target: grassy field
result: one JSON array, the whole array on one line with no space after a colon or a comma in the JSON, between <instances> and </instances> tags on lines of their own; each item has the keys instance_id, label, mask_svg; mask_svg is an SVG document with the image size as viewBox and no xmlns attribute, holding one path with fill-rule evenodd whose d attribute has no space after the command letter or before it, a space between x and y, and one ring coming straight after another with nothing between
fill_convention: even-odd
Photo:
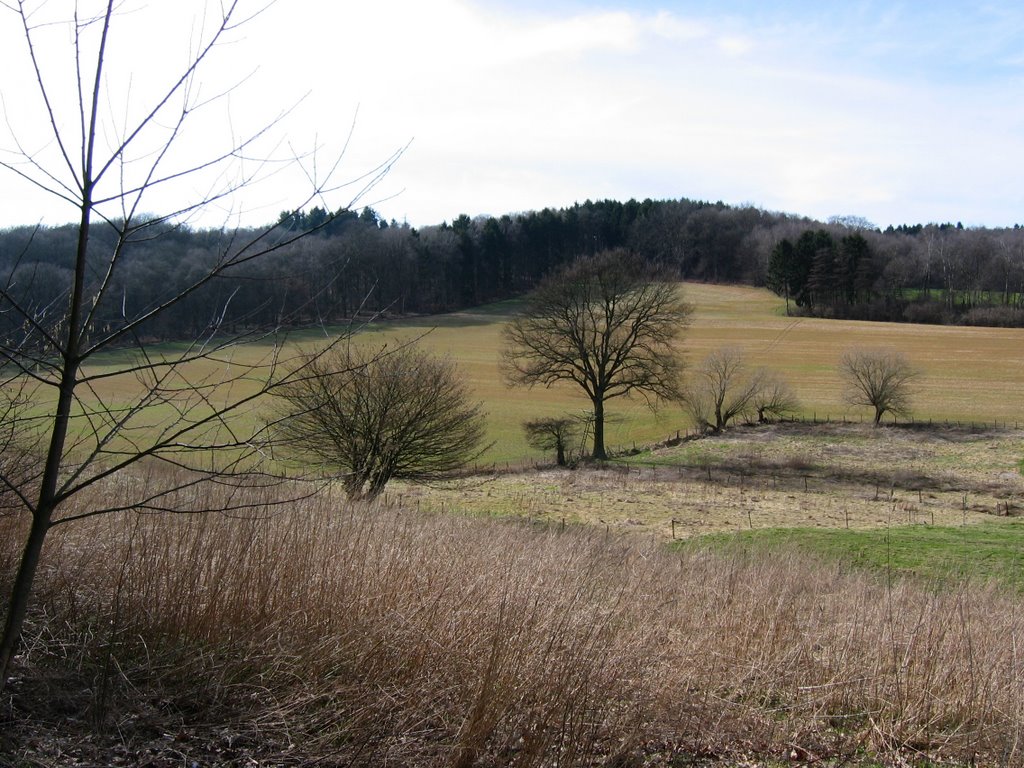
<instances>
[{"instance_id":1,"label":"grassy field","mask_svg":"<svg viewBox=\"0 0 1024 768\"><path fill-rule=\"evenodd\" d=\"M590 523L618 530L646 531L663 538L686 538L708 534L770 529L866 530L902 526L965 526L1024 514L1024 477L1017 466L1024 451L1024 430L981 431L952 427L888 427L877 430L865 424L827 424L787 423L734 429L719 435L662 446L627 456L610 465L582 472L553 469L478 477L427 488L394 485L390 495L433 509L457 510L478 515L508 514L554 524Z\"/></svg>"},{"instance_id":2,"label":"grassy field","mask_svg":"<svg viewBox=\"0 0 1024 768\"><path fill-rule=\"evenodd\" d=\"M785 550L814 553L852 568L865 569L885 576L917 578L929 584L940 584L947 588L966 581L988 582L1024 591L1024 523L1020 520L990 520L962 526L898 525L867 530L829 530L821 528L773 528L727 534L712 534L684 542L680 548L711 548L730 553L744 552L777 553Z\"/></svg>"},{"instance_id":3,"label":"grassy field","mask_svg":"<svg viewBox=\"0 0 1024 768\"><path fill-rule=\"evenodd\" d=\"M893 348L902 352L924 372L914 406L917 419L1012 423L1021 418L1024 399L1024 330L946 327L786 318L783 301L766 290L737 286L685 284L684 295L694 308L692 323L682 343L682 351L690 364L697 364L708 352L726 346L741 348L752 366L768 366L786 378L799 396L803 417L860 420L865 414L844 404L835 367L842 350L856 346ZM454 314L380 322L360 332L369 342L383 344L422 336L422 345L438 353L452 356L489 412L489 438L495 444L483 461L501 464L540 456L526 445L520 426L525 419L587 410L589 401L573 386L510 390L503 381L499 366L502 324L519 306L512 301ZM689 427L687 416L677 406L666 406L654 414L641 400L611 400L607 441L611 448L628 448L658 441ZM271 350L267 345L255 344L236 349L223 367L266 360ZM133 377L104 380L100 394L116 402L138 387ZM312 347L324 338L322 331L295 334L292 343ZM216 367L206 364L190 373L202 378L218 375ZM120 359L100 360L92 370L108 369ZM259 419L258 407L244 418Z\"/></svg>"},{"instance_id":4,"label":"grassy field","mask_svg":"<svg viewBox=\"0 0 1024 768\"><path fill-rule=\"evenodd\" d=\"M800 400L803 417L859 420L867 414L844 404L835 368L842 351L853 346L898 349L923 371L915 404L915 417L922 420L1014 423L1024 415L1024 330L946 327L785 317L783 301L767 290L738 286L685 284L684 295L694 308L692 324L681 345L688 362L696 365L708 352L726 346L742 348L751 365L775 369L792 385ZM467 312L384 325L370 333L379 339L428 332L422 343L457 360L491 414L492 438L498 441L489 459L496 462L513 461L532 454L518 430L523 419L585 409L588 401L570 387L507 389L501 378L497 357L501 325L516 304L488 307L485 313ZM627 447L659 440L689 427L686 415L678 407L668 406L654 414L640 402L626 400L610 402L609 446Z\"/></svg>"},{"instance_id":5,"label":"grassy field","mask_svg":"<svg viewBox=\"0 0 1024 768\"><path fill-rule=\"evenodd\" d=\"M1024 402L1024 332L1018 330L875 324L785 317L781 300L767 291L735 286L685 285L684 293L695 309L682 349L691 363L722 346L741 346L752 365L768 365L788 379L800 397L805 418L833 421L823 428L794 424L760 429L734 429L719 437L644 450L620 459L621 466L583 473L499 474L428 488L393 485L389 497L432 510L457 510L478 516L510 515L560 525L583 523L677 538L767 529L852 531L922 525L952 527L990 522L995 514L1019 514L1024 498L1020 471L1024 461L1024 433L1014 428ZM514 301L454 314L383 322L359 332L369 344L384 345L419 337L425 347L454 359L489 412L489 438L496 443L483 462L501 467L548 459L526 447L519 425L526 419L584 409L587 401L571 387L508 389L498 365L502 324L520 306ZM873 430L859 422L862 414L843 405L834 365L843 349L855 346L901 349L923 371L916 418L1000 424L1000 431L981 432L966 428ZM687 430L682 410L669 405L655 414L639 402L612 401L609 444L621 448L645 447ZM133 378L105 380L102 395L115 401L139 387ZM247 364L266 358L270 348L254 344L234 351L228 360ZM322 331L297 334L292 343L306 348L322 342ZM830 540L847 555L860 546L851 535ZM202 378L218 376L218 367L208 363L189 372ZM792 533L815 550L818 538ZM258 421L261 408L253 408L245 418ZM124 361L113 357L102 362L109 367ZM897 570L922 570L911 564Z\"/></svg>"},{"instance_id":6,"label":"grassy field","mask_svg":"<svg viewBox=\"0 0 1024 768\"><path fill-rule=\"evenodd\" d=\"M790 380L816 424L801 422L735 428L713 438L664 440L687 427L678 408L652 414L640 404L616 403L610 443L637 449L607 464L573 470L533 469L518 426L525 418L580 409L586 404L572 389L508 390L497 367L501 324L516 305L385 324L362 332L372 344L423 335L422 344L457 361L491 414L492 462L521 465L426 487L394 483L374 505L351 504L330 492L284 504L276 494L296 494L290 485L183 493L176 509L221 508L254 494L249 514L112 515L54 529L48 542L18 671L0 702L0 753L23 765L501 765L748 766L1023 765L1024 694L1018 652L1024 633L1021 591L1024 566L1024 431L1014 425L1022 401L1021 332L787 319L776 297L750 288L685 286L696 313L683 348L692 363L721 345L742 346L753 364L769 364ZM902 425L873 429L842 405L834 362L850 346L896 347L925 370L917 418L987 422L988 427ZM0 515L0 578L11 579L25 520ZM133 492L138 482L102 482L69 502L84 509ZM128 379L104 381L103 397L115 403L139 385ZM257 345L238 350L230 365L258 360L270 351ZM194 370L199 378L220 376L227 363ZM317 334L303 333L296 344L318 344Z\"/></svg>"}]
</instances>

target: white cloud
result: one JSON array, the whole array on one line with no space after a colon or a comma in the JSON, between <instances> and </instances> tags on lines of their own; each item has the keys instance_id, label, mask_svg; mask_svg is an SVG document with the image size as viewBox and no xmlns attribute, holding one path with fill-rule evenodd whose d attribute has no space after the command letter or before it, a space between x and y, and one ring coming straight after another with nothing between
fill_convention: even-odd
<instances>
[{"instance_id":1,"label":"white cloud","mask_svg":"<svg viewBox=\"0 0 1024 768\"><path fill-rule=\"evenodd\" d=\"M842 211L862 212L877 221L901 220L917 178L930 176L929 165L943 165L951 150L992 132L992 126L967 124L957 112L964 99L910 72L888 77L850 58L830 59L833 37L809 25L746 27L734 20L693 19L663 11L653 14L627 12L517 17L489 13L469 3L447 3L431 10L434 24L444 29L444 51L433 57L433 35L401 36L403 47L388 81L382 78L379 97L363 104L362 118L393 134L402 127L418 137L409 155L395 171L407 190L387 207L422 224L467 213L528 209L590 197L658 194L762 201L769 207L821 215ZM1009 135L983 142L988 148L1017 148ZM1005 121L1010 100L986 120Z\"/></svg>"},{"instance_id":2,"label":"white cloud","mask_svg":"<svg viewBox=\"0 0 1024 768\"><path fill-rule=\"evenodd\" d=\"M763 10L760 19L633 10L624 4L594 12L522 11L469 0L381 0L375 3L294 1L275 5L230 52L233 73L261 66L257 77L236 96L236 118L241 126L254 114L241 106L244 96L261 112L313 91L288 124L288 140L301 149L322 142L329 152L342 146L357 107L359 116L342 172L356 177L414 137L413 146L372 199L402 193L379 204L385 215L426 225L463 213L494 213L567 204L586 197L681 196L757 201L767 207L817 215L856 212L881 223L921 216L917 199L943 206L932 217L956 217L952 206L973 207L993 223L1006 222L1023 202L1013 183L1024 168L1020 129L1024 122L1020 83L952 84L935 71L898 66L900 17L891 20L876 46L860 46L856 25L829 6L818 21ZM276 214L295 194L282 184L264 209Z\"/></svg>"},{"instance_id":3,"label":"white cloud","mask_svg":"<svg viewBox=\"0 0 1024 768\"><path fill-rule=\"evenodd\" d=\"M633 49L638 41L639 30L632 17L625 13L603 13L591 16L580 16L569 19L518 26L511 22L507 31L508 39L504 49L511 59L569 55L575 56L591 51L617 50L622 51Z\"/></svg>"},{"instance_id":4,"label":"white cloud","mask_svg":"<svg viewBox=\"0 0 1024 768\"><path fill-rule=\"evenodd\" d=\"M740 56L748 53L754 48L753 41L746 37L735 35L727 35L719 38L717 42L719 49L724 53L731 56Z\"/></svg>"},{"instance_id":5,"label":"white cloud","mask_svg":"<svg viewBox=\"0 0 1024 768\"><path fill-rule=\"evenodd\" d=\"M699 21L681 18L667 11L660 11L647 21L646 27L658 37L677 42L685 42L706 38L710 33L707 25Z\"/></svg>"}]
</instances>

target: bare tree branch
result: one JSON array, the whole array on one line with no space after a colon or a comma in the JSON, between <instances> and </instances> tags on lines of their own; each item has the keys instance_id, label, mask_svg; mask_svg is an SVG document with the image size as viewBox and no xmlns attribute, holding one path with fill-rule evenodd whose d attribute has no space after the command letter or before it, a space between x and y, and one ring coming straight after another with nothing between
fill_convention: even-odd
<instances>
[{"instance_id":1,"label":"bare tree branch","mask_svg":"<svg viewBox=\"0 0 1024 768\"><path fill-rule=\"evenodd\" d=\"M215 5L212 26L203 21L187 62L133 119L126 103L119 122L111 93L119 72L107 70L108 43L118 29L117 4L109 0L95 17L80 17L77 7L70 18L55 23L36 15L47 5L20 0L3 6L19 15L25 50L56 152L31 152L12 129L17 160L0 160L0 167L75 207L77 219L66 262L71 265L68 289L39 298L19 287L13 271L0 289L0 313L16 319L0 337L0 458L0 492L31 520L7 609L0 649L0 690L16 649L46 534L55 526L124 509L175 511L176 501L212 482L234 487L278 481L265 465L268 426L254 417L263 397L311 375L320 358L348 336L341 332L311 356L289 351L281 327L292 325L297 317L282 313L275 327L230 328L229 321L246 320L246 310L234 310L235 290L219 297L208 321L184 347L151 350L144 342L146 326L178 307L185 307L216 281L288 247L343 213L388 172L402 152L401 148L370 172L346 181L338 180L342 155L328 162L325 176L313 171L306 202L346 189L356 194L314 228L287 230L275 224L255 231L225 232L219 254L178 285L167 285L129 312L127 295L120 303L120 315L107 311L128 263L128 250L159 234L165 222L178 222L205 208L236 200L238 193L288 164L319 168L317 156L259 157L258 148L288 111L267 124L200 159L180 159L176 151L195 112L225 97L230 89L204 99L196 88L197 78L227 35L241 24L240 0ZM75 94L60 105L58 82L43 71L44 48L36 33L50 24L67 27ZM172 211L150 217L142 215L151 191L193 176L207 191L189 196ZM94 508L67 514L65 503L87 489L116 478L125 482L129 495L98 502ZM267 342L261 356L241 356L241 346ZM103 108L111 109L110 128L100 117ZM298 494L309 493L311 486L295 487ZM174 471L148 472L157 465Z\"/></svg>"}]
</instances>

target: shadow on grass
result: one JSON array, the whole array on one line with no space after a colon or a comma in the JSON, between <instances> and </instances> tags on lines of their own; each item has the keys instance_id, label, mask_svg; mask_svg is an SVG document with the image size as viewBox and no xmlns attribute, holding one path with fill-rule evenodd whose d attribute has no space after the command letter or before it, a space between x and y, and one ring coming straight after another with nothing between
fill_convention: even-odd
<instances>
[{"instance_id":1,"label":"shadow on grass","mask_svg":"<svg viewBox=\"0 0 1024 768\"><path fill-rule=\"evenodd\" d=\"M811 481L818 485L843 485L874 489L876 497L884 491L987 493L1011 500L1015 493L1001 481L972 479L950 471L936 471L900 462L886 464L877 468L851 466L806 452L786 452L765 456L756 452L759 447L768 443L748 445L743 441L750 437L771 438L781 436L808 441L814 439L841 442L848 436L864 441L869 446L876 440L885 441L890 434L909 433L917 440L939 443L965 443L989 441L1008 432L992 426L937 424L911 424L886 427L876 430L854 424L794 422L735 427L716 435L692 436L665 444L670 450L662 453L643 451L619 457L619 461L633 465L673 470L681 477L728 484L733 476L754 479L797 487ZM1024 460L1018 466L1024 474Z\"/></svg>"}]
</instances>

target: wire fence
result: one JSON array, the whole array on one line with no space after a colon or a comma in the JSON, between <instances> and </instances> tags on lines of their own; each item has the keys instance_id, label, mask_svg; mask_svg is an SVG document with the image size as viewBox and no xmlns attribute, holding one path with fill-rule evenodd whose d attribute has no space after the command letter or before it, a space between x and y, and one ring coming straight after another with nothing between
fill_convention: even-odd
<instances>
[{"instance_id":1,"label":"wire fence","mask_svg":"<svg viewBox=\"0 0 1024 768\"><path fill-rule=\"evenodd\" d=\"M728 519L734 528L776 527L764 510L783 499L816 527L876 527L881 524L960 525L983 516L1016 517L1024 514L1024 496L1020 482L982 481L939 469L881 464L874 467L843 466L809 456L725 456L649 453L651 448L668 447L706 438L709 434L692 428L679 430L657 444L617 448L608 461L590 465L620 479L622 493L629 487L686 486L690 489L656 525L674 540L705 531L705 521ZM887 427L955 430L971 434L1022 429L1019 421L944 420L890 417L883 423ZM521 514L547 524L557 523L562 513L574 517L570 509L559 510L567 504L565 492L556 488L550 495L541 489L523 493L515 507ZM479 467L469 474L523 473L556 468L552 460L533 459ZM786 420L783 425L844 425L871 424L871 418L810 414ZM780 525L800 525L797 521Z\"/></svg>"}]
</instances>

